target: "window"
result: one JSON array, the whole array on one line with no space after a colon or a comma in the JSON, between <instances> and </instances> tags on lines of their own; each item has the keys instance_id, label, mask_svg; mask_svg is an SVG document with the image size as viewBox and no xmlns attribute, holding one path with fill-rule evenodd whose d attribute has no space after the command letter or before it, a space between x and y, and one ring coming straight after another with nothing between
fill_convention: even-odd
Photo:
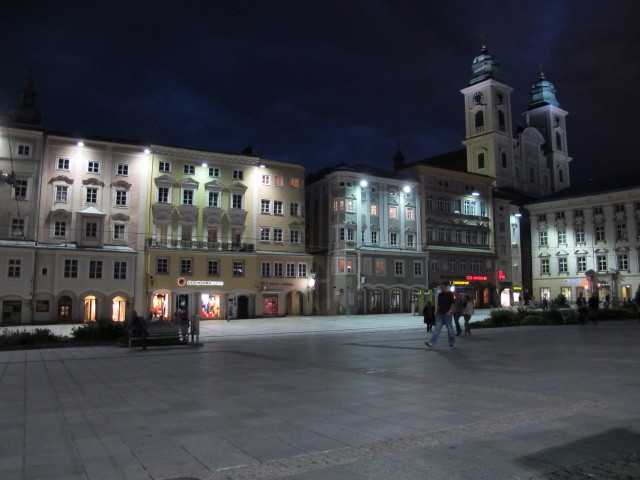
<instances>
[{"instance_id":1,"label":"window","mask_svg":"<svg viewBox=\"0 0 640 480\"><path fill-rule=\"evenodd\" d=\"M232 178L238 180L243 180L243 170L233 170L232 174Z\"/></svg>"},{"instance_id":2,"label":"window","mask_svg":"<svg viewBox=\"0 0 640 480\"><path fill-rule=\"evenodd\" d=\"M283 215L283 204L284 202L280 200L275 200L274 203L274 215Z\"/></svg>"},{"instance_id":3,"label":"window","mask_svg":"<svg viewBox=\"0 0 640 480\"><path fill-rule=\"evenodd\" d=\"M241 194L232 194L232 208L237 209L242 209L243 207L243 195Z\"/></svg>"},{"instance_id":4,"label":"window","mask_svg":"<svg viewBox=\"0 0 640 480\"><path fill-rule=\"evenodd\" d=\"M207 263L207 275L210 276L219 276L220 272L220 267L219 260L215 260L209 259Z\"/></svg>"},{"instance_id":5,"label":"window","mask_svg":"<svg viewBox=\"0 0 640 480\"><path fill-rule=\"evenodd\" d=\"M437 259L433 259L430 261L431 271L435 272L439 270L439 262Z\"/></svg>"},{"instance_id":6,"label":"window","mask_svg":"<svg viewBox=\"0 0 640 480\"><path fill-rule=\"evenodd\" d=\"M57 157L56 162L56 170L63 170L68 171L70 168L70 158L64 157Z\"/></svg>"},{"instance_id":7,"label":"window","mask_svg":"<svg viewBox=\"0 0 640 480\"><path fill-rule=\"evenodd\" d=\"M182 204L185 205L193 205L194 201L194 190L190 189L183 189L182 196Z\"/></svg>"},{"instance_id":8,"label":"window","mask_svg":"<svg viewBox=\"0 0 640 480\"><path fill-rule=\"evenodd\" d=\"M66 203L68 200L68 187L66 186L55 186L55 190L54 188L55 194L55 202Z\"/></svg>"},{"instance_id":9,"label":"window","mask_svg":"<svg viewBox=\"0 0 640 480\"><path fill-rule=\"evenodd\" d=\"M395 276L404 276L404 263L405 262L396 260L394 263L394 268Z\"/></svg>"},{"instance_id":10,"label":"window","mask_svg":"<svg viewBox=\"0 0 640 480\"><path fill-rule=\"evenodd\" d=\"M378 231L374 230L372 230L371 233L371 243L373 244L377 244L378 242Z\"/></svg>"},{"instance_id":11,"label":"window","mask_svg":"<svg viewBox=\"0 0 640 480\"><path fill-rule=\"evenodd\" d=\"M291 178L290 180L290 184L291 188L300 188L301 183L299 178Z\"/></svg>"},{"instance_id":12,"label":"window","mask_svg":"<svg viewBox=\"0 0 640 480\"><path fill-rule=\"evenodd\" d=\"M558 259L558 269L559 273L568 273L568 259L564 257L562 257Z\"/></svg>"},{"instance_id":13,"label":"window","mask_svg":"<svg viewBox=\"0 0 640 480\"><path fill-rule=\"evenodd\" d=\"M87 172L88 173L95 174L99 174L100 172L100 162L96 161L88 161Z\"/></svg>"},{"instance_id":14,"label":"window","mask_svg":"<svg viewBox=\"0 0 640 480\"><path fill-rule=\"evenodd\" d=\"M274 242L283 242L283 229L281 228L274 228L273 231L273 238Z\"/></svg>"},{"instance_id":15,"label":"window","mask_svg":"<svg viewBox=\"0 0 640 480\"><path fill-rule=\"evenodd\" d=\"M414 276L417 277L422 277L423 275L423 265L422 261L414 261Z\"/></svg>"},{"instance_id":16,"label":"window","mask_svg":"<svg viewBox=\"0 0 640 480\"><path fill-rule=\"evenodd\" d=\"M389 237L390 239L390 245L393 246L398 246L398 234L395 232L391 232Z\"/></svg>"},{"instance_id":17,"label":"window","mask_svg":"<svg viewBox=\"0 0 640 480\"><path fill-rule=\"evenodd\" d=\"M66 259L64 262L64 269L63 274L64 278L78 278L78 260L74 260Z\"/></svg>"},{"instance_id":18,"label":"window","mask_svg":"<svg viewBox=\"0 0 640 480\"><path fill-rule=\"evenodd\" d=\"M215 207L220 208L221 202L221 196L220 192L209 191L208 194L208 206L211 207Z\"/></svg>"},{"instance_id":19,"label":"window","mask_svg":"<svg viewBox=\"0 0 640 480\"><path fill-rule=\"evenodd\" d=\"M392 219L397 219L398 217L398 207L396 206L390 206L389 209L389 218Z\"/></svg>"},{"instance_id":20,"label":"window","mask_svg":"<svg viewBox=\"0 0 640 480\"><path fill-rule=\"evenodd\" d=\"M156 273L159 274L168 274L169 272L169 262L168 258L167 258L161 257L163 258L157 258L156 261Z\"/></svg>"},{"instance_id":21,"label":"window","mask_svg":"<svg viewBox=\"0 0 640 480\"><path fill-rule=\"evenodd\" d=\"M115 263L114 261L114 277L112 277L116 280L126 280L127 272L127 262L120 261L116 261Z\"/></svg>"},{"instance_id":22,"label":"window","mask_svg":"<svg viewBox=\"0 0 640 480\"><path fill-rule=\"evenodd\" d=\"M125 224L114 224L113 227L113 239L116 240L124 240L125 238L126 226Z\"/></svg>"},{"instance_id":23,"label":"window","mask_svg":"<svg viewBox=\"0 0 640 480\"><path fill-rule=\"evenodd\" d=\"M260 229L260 240L263 241L269 241L270 239L270 228L266 227L264 227Z\"/></svg>"},{"instance_id":24,"label":"window","mask_svg":"<svg viewBox=\"0 0 640 480\"><path fill-rule=\"evenodd\" d=\"M264 214L270 214L270 208L271 202L270 200L262 199L261 202L261 213Z\"/></svg>"},{"instance_id":25,"label":"window","mask_svg":"<svg viewBox=\"0 0 640 480\"><path fill-rule=\"evenodd\" d=\"M187 175L194 175L195 173L195 165L194 165L187 164L183 166L183 173Z\"/></svg>"},{"instance_id":26,"label":"window","mask_svg":"<svg viewBox=\"0 0 640 480\"><path fill-rule=\"evenodd\" d=\"M302 278L306 278L307 276L307 264L305 263L299 263L298 266L298 277Z\"/></svg>"},{"instance_id":27,"label":"window","mask_svg":"<svg viewBox=\"0 0 640 480\"><path fill-rule=\"evenodd\" d=\"M120 163L116 165L116 175L119 176L129 176L129 164L126 164Z\"/></svg>"},{"instance_id":28,"label":"window","mask_svg":"<svg viewBox=\"0 0 640 480\"><path fill-rule=\"evenodd\" d=\"M539 215L538 216L538 222L541 223L546 223L547 219L546 214L541 214Z\"/></svg>"},{"instance_id":29,"label":"window","mask_svg":"<svg viewBox=\"0 0 640 480\"><path fill-rule=\"evenodd\" d=\"M85 198L85 202L88 203L97 203L98 188L88 187L87 189L86 187Z\"/></svg>"},{"instance_id":30,"label":"window","mask_svg":"<svg viewBox=\"0 0 640 480\"><path fill-rule=\"evenodd\" d=\"M584 216L583 209L577 209L575 210L574 211L574 216L575 218L579 218Z\"/></svg>"},{"instance_id":31,"label":"window","mask_svg":"<svg viewBox=\"0 0 640 480\"><path fill-rule=\"evenodd\" d=\"M593 210L594 215L602 215L603 213L603 209L600 205L599 207L594 207Z\"/></svg>"},{"instance_id":32,"label":"window","mask_svg":"<svg viewBox=\"0 0 640 480\"><path fill-rule=\"evenodd\" d=\"M261 181L262 185L268 186L271 185L271 179L270 175L264 175L264 173L261 177Z\"/></svg>"},{"instance_id":33,"label":"window","mask_svg":"<svg viewBox=\"0 0 640 480\"><path fill-rule=\"evenodd\" d=\"M407 247L414 247L414 238L415 238L414 234L407 234L406 237L406 243Z\"/></svg>"},{"instance_id":34,"label":"window","mask_svg":"<svg viewBox=\"0 0 640 480\"><path fill-rule=\"evenodd\" d=\"M464 214L467 215L477 215L476 210L476 201L468 199L464 199Z\"/></svg>"},{"instance_id":35,"label":"window","mask_svg":"<svg viewBox=\"0 0 640 480\"><path fill-rule=\"evenodd\" d=\"M478 170L479 169L484 169L485 167L485 158L484 153L479 153L477 157ZM476 127L478 127L478 114L481 121L481 123L480 127L482 130L483 122L482 124L483 120L482 112L478 112L476 116Z\"/></svg>"},{"instance_id":36,"label":"window","mask_svg":"<svg viewBox=\"0 0 640 480\"><path fill-rule=\"evenodd\" d=\"M290 238L291 243L300 243L300 231L298 230L291 230L290 233L291 240Z\"/></svg>"},{"instance_id":37,"label":"window","mask_svg":"<svg viewBox=\"0 0 640 480\"><path fill-rule=\"evenodd\" d=\"M67 226L66 221L55 221L54 224L53 235L56 237L65 237L66 235L66 230Z\"/></svg>"},{"instance_id":38,"label":"window","mask_svg":"<svg viewBox=\"0 0 640 480\"><path fill-rule=\"evenodd\" d=\"M218 241L217 232L217 227L207 227L207 241L211 243L214 243Z\"/></svg>"},{"instance_id":39,"label":"window","mask_svg":"<svg viewBox=\"0 0 640 480\"><path fill-rule=\"evenodd\" d=\"M378 205L376 204L371 204L370 209L370 215L373 216L377 216L378 214Z\"/></svg>"},{"instance_id":40,"label":"window","mask_svg":"<svg viewBox=\"0 0 640 480\"><path fill-rule=\"evenodd\" d=\"M290 207L290 215L293 216L297 216L301 213L299 213L300 209L299 208L299 204L296 202L291 202Z\"/></svg>"},{"instance_id":41,"label":"window","mask_svg":"<svg viewBox=\"0 0 640 480\"><path fill-rule=\"evenodd\" d=\"M565 244L567 243L567 239L566 230L560 230L557 232L558 238L558 243L561 244Z\"/></svg>"},{"instance_id":42,"label":"window","mask_svg":"<svg viewBox=\"0 0 640 480\"><path fill-rule=\"evenodd\" d=\"M415 218L415 212L414 208L410 207L409 206L406 210L406 219L409 220L414 220Z\"/></svg>"},{"instance_id":43,"label":"window","mask_svg":"<svg viewBox=\"0 0 640 480\"><path fill-rule=\"evenodd\" d=\"M123 190L117 190L116 193L115 205L118 206L127 206L127 202L128 192Z\"/></svg>"},{"instance_id":44,"label":"window","mask_svg":"<svg viewBox=\"0 0 640 480\"><path fill-rule=\"evenodd\" d=\"M448 260L449 266L449 271L454 272L456 271L457 266L457 262L456 258L449 258L449 262Z\"/></svg>"},{"instance_id":45,"label":"window","mask_svg":"<svg viewBox=\"0 0 640 480\"><path fill-rule=\"evenodd\" d=\"M14 218L12 221L11 236L18 237L23 237L24 235L25 221L24 219Z\"/></svg>"},{"instance_id":46,"label":"window","mask_svg":"<svg viewBox=\"0 0 640 480\"><path fill-rule=\"evenodd\" d=\"M183 275L192 275L193 271L193 260L190 258L184 258L180 259L180 274Z\"/></svg>"},{"instance_id":47,"label":"window","mask_svg":"<svg viewBox=\"0 0 640 480\"><path fill-rule=\"evenodd\" d=\"M629 266L628 255L626 254L622 254L618 256L618 270L629 270Z\"/></svg>"},{"instance_id":48,"label":"window","mask_svg":"<svg viewBox=\"0 0 640 480\"><path fill-rule=\"evenodd\" d=\"M345 204L344 200L334 200L333 203L333 211L335 212L344 211L345 205Z\"/></svg>"},{"instance_id":49,"label":"window","mask_svg":"<svg viewBox=\"0 0 640 480\"><path fill-rule=\"evenodd\" d=\"M18 144L18 155L21 156L29 156L30 154L31 149L31 145L23 144Z\"/></svg>"},{"instance_id":50,"label":"window","mask_svg":"<svg viewBox=\"0 0 640 480\"><path fill-rule=\"evenodd\" d=\"M597 267L598 271L603 272L607 270L607 260L606 256L597 256L596 259Z\"/></svg>"},{"instance_id":51,"label":"window","mask_svg":"<svg viewBox=\"0 0 640 480\"><path fill-rule=\"evenodd\" d=\"M28 184L27 180L15 179L13 184L14 194L14 199L19 200L26 200L27 196L27 190Z\"/></svg>"},{"instance_id":52,"label":"window","mask_svg":"<svg viewBox=\"0 0 640 480\"><path fill-rule=\"evenodd\" d=\"M8 262L8 270L7 274L9 278L20 278L21 274L21 259L9 259Z\"/></svg>"},{"instance_id":53,"label":"window","mask_svg":"<svg viewBox=\"0 0 640 480\"><path fill-rule=\"evenodd\" d=\"M596 241L599 241L604 242L605 240L605 229L604 225L596 225L595 228L595 236Z\"/></svg>"},{"instance_id":54,"label":"window","mask_svg":"<svg viewBox=\"0 0 640 480\"><path fill-rule=\"evenodd\" d=\"M346 231L347 236L346 239L348 241L354 241L355 239L355 230L352 228L347 228Z\"/></svg>"},{"instance_id":55,"label":"window","mask_svg":"<svg viewBox=\"0 0 640 480\"><path fill-rule=\"evenodd\" d=\"M507 157L506 153L502 152L501 155L501 163L503 168L507 168L508 166L507 161Z\"/></svg>"},{"instance_id":56,"label":"window","mask_svg":"<svg viewBox=\"0 0 640 480\"><path fill-rule=\"evenodd\" d=\"M103 262L98 260L91 260L89 263L89 278L92 279L102 279Z\"/></svg>"},{"instance_id":57,"label":"window","mask_svg":"<svg viewBox=\"0 0 640 480\"><path fill-rule=\"evenodd\" d=\"M293 263L286 263L286 277L295 277L295 264Z\"/></svg>"},{"instance_id":58,"label":"window","mask_svg":"<svg viewBox=\"0 0 640 480\"><path fill-rule=\"evenodd\" d=\"M549 240L547 236L547 232L545 231L541 232L538 232L538 237L540 241L540 246L543 247L547 247L549 244Z\"/></svg>"},{"instance_id":59,"label":"window","mask_svg":"<svg viewBox=\"0 0 640 480\"><path fill-rule=\"evenodd\" d=\"M159 171L162 172L171 172L171 162L161 161L159 163Z\"/></svg>"},{"instance_id":60,"label":"window","mask_svg":"<svg viewBox=\"0 0 640 480\"><path fill-rule=\"evenodd\" d=\"M555 219L558 220L564 220L565 218L565 213L564 211L560 211L555 213Z\"/></svg>"},{"instance_id":61,"label":"window","mask_svg":"<svg viewBox=\"0 0 640 480\"><path fill-rule=\"evenodd\" d=\"M575 230L575 239L576 243L584 243L585 241L585 232L584 228L578 226Z\"/></svg>"},{"instance_id":62,"label":"window","mask_svg":"<svg viewBox=\"0 0 640 480\"><path fill-rule=\"evenodd\" d=\"M274 179L274 186L279 187L283 187L284 183L283 177L279 176L275 176Z\"/></svg>"},{"instance_id":63,"label":"window","mask_svg":"<svg viewBox=\"0 0 640 480\"><path fill-rule=\"evenodd\" d=\"M234 277L243 277L244 275L244 261L238 260L234 260L232 266L233 264L233 268L232 273Z\"/></svg>"},{"instance_id":64,"label":"window","mask_svg":"<svg viewBox=\"0 0 640 480\"><path fill-rule=\"evenodd\" d=\"M215 178L219 178L220 176L220 169L215 167L209 167L208 172L209 170L209 177Z\"/></svg>"},{"instance_id":65,"label":"window","mask_svg":"<svg viewBox=\"0 0 640 480\"><path fill-rule=\"evenodd\" d=\"M582 256L578 257L577 258L577 269L578 273L586 272L587 268L587 261L586 257Z\"/></svg>"},{"instance_id":66,"label":"window","mask_svg":"<svg viewBox=\"0 0 640 480\"><path fill-rule=\"evenodd\" d=\"M274 272L273 273L274 277L283 277L283 263L281 262L274 262L273 267Z\"/></svg>"},{"instance_id":67,"label":"window","mask_svg":"<svg viewBox=\"0 0 640 480\"><path fill-rule=\"evenodd\" d=\"M87 238L97 238L98 224L96 221L86 221L85 223L84 236Z\"/></svg>"},{"instance_id":68,"label":"window","mask_svg":"<svg viewBox=\"0 0 640 480\"><path fill-rule=\"evenodd\" d=\"M623 204L615 204L614 207L614 211L617 213L624 213L625 211L625 205Z\"/></svg>"},{"instance_id":69,"label":"window","mask_svg":"<svg viewBox=\"0 0 640 480\"><path fill-rule=\"evenodd\" d=\"M158 195L157 199L158 203L168 203L169 201L169 188L167 187L158 187Z\"/></svg>"},{"instance_id":70,"label":"window","mask_svg":"<svg viewBox=\"0 0 640 480\"><path fill-rule=\"evenodd\" d=\"M546 275L550 274L549 261L548 259L541 259L540 267L541 271L541 274Z\"/></svg>"},{"instance_id":71,"label":"window","mask_svg":"<svg viewBox=\"0 0 640 480\"><path fill-rule=\"evenodd\" d=\"M378 275L385 275L386 273L386 261L383 259L376 259L375 262L375 274Z\"/></svg>"},{"instance_id":72,"label":"window","mask_svg":"<svg viewBox=\"0 0 640 480\"><path fill-rule=\"evenodd\" d=\"M627 233L626 223L617 223L616 226L616 236L617 240L625 240L628 238Z\"/></svg>"},{"instance_id":73,"label":"window","mask_svg":"<svg viewBox=\"0 0 640 480\"><path fill-rule=\"evenodd\" d=\"M261 276L264 277L271 277L271 263L267 262L261 262Z\"/></svg>"}]
</instances>

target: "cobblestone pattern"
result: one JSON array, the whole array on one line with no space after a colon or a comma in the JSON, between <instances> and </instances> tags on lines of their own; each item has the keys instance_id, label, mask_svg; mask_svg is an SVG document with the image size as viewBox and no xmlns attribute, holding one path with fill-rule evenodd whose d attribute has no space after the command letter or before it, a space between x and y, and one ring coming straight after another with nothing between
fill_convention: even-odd
<instances>
[{"instance_id":1,"label":"cobblestone pattern","mask_svg":"<svg viewBox=\"0 0 640 480\"><path fill-rule=\"evenodd\" d=\"M201 478L204 480L257 480L275 478L284 478L289 476L387 456L421 448L427 448L442 444L457 443L475 438L484 438L488 435L519 426L535 424L555 418L572 415L581 412L605 407L604 403L587 401L560 404L552 408L538 409L504 416L496 419L486 420L418 436L378 442L356 447L351 447L267 462L257 465L235 467L217 471Z\"/></svg>"},{"instance_id":2,"label":"cobblestone pattern","mask_svg":"<svg viewBox=\"0 0 640 480\"><path fill-rule=\"evenodd\" d=\"M621 453L606 461L595 462L591 461L561 469L541 476L531 477L531 480L583 480L587 479L600 480L636 480L640 479L640 448L639 450Z\"/></svg>"}]
</instances>

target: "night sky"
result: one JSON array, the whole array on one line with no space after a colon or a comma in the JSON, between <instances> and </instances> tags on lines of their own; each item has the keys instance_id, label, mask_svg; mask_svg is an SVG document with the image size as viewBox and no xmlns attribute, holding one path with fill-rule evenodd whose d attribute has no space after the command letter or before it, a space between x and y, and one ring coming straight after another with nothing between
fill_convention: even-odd
<instances>
[{"instance_id":1,"label":"night sky","mask_svg":"<svg viewBox=\"0 0 640 480\"><path fill-rule=\"evenodd\" d=\"M17 104L26 72L32 64L37 107L43 115L43 127L76 135L137 139L159 144L237 154L250 144L260 157L306 165L307 174L337 163L364 163L390 169L399 144L407 163L460 148L465 135L463 98L459 91L470 83L472 59L479 53L484 41L500 62L503 81L515 89L512 98L514 130L529 102L529 90L543 68L546 78L554 84L561 107L569 112L567 123L572 183L617 171L640 171L634 147L640 128L640 35L638 31L640 0L501 1L411 0L174 1L68 0L62 1L4 0L0 18L0 110L4 113Z\"/></svg>"}]
</instances>

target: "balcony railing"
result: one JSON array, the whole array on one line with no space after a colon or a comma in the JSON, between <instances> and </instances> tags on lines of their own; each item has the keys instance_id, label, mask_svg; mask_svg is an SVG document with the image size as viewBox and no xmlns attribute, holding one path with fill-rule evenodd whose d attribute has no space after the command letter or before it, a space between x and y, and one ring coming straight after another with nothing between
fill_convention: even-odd
<instances>
[{"instance_id":1,"label":"balcony railing","mask_svg":"<svg viewBox=\"0 0 640 480\"><path fill-rule=\"evenodd\" d=\"M221 251L228 251L251 252L255 251L255 245L247 243L225 242L212 242L197 240L165 239L146 238L146 245L148 249L165 249L188 250Z\"/></svg>"}]
</instances>

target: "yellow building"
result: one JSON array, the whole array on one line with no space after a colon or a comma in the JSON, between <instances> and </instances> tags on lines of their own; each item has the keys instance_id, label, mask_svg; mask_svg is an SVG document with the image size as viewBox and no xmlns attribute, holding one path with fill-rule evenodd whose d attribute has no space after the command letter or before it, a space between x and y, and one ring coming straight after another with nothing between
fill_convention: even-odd
<instances>
[{"instance_id":1,"label":"yellow building","mask_svg":"<svg viewBox=\"0 0 640 480\"><path fill-rule=\"evenodd\" d=\"M207 319L238 318L310 313L309 288L311 260L304 250L304 168L300 165L261 159L255 156L223 154L152 145L150 158L148 235L145 250L145 283L148 300L148 316L167 318L178 312Z\"/></svg>"}]
</instances>

